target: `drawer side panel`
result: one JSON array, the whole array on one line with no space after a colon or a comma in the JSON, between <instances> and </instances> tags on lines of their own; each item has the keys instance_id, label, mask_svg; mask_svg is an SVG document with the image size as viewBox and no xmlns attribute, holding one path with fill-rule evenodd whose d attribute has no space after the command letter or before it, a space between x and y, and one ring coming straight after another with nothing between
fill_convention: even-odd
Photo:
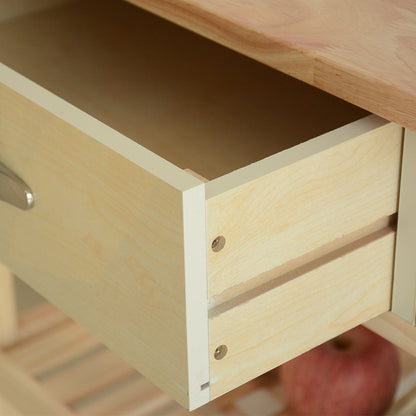
<instances>
[{"instance_id":1,"label":"drawer side panel","mask_svg":"<svg viewBox=\"0 0 416 416\"><path fill-rule=\"evenodd\" d=\"M217 236L224 236L226 241L224 248L218 252L208 250L209 289L210 297L218 296L227 289L248 281L253 278L369 225L378 219L389 216L397 212L402 140L402 128L394 123L382 122L371 116L297 146L229 176L235 183L240 176L245 182L214 195L210 189L211 197L207 200L208 248ZM361 124L368 130L355 135ZM256 177L263 166L268 173ZM252 180L247 172L252 172ZM221 189L222 185L218 183L217 187Z\"/></svg>"},{"instance_id":2,"label":"drawer side panel","mask_svg":"<svg viewBox=\"0 0 416 416\"><path fill-rule=\"evenodd\" d=\"M201 377L201 384L207 382L208 362L207 354L200 351L205 360L195 376L188 367L189 342L187 330L188 311L186 301L188 273L194 273L192 278L206 280L204 258L200 265L186 266L186 257L196 251L185 254L185 238L198 238L183 228L189 219L184 217L184 212L193 212L189 206L196 198L205 199L201 192L183 191L171 185L4 85L0 83L0 160L26 181L35 193L35 207L29 211L22 211L0 202L0 260L23 280L87 329L133 366L185 406L189 406L189 378ZM203 299L202 288L199 299Z\"/></svg>"}]
</instances>

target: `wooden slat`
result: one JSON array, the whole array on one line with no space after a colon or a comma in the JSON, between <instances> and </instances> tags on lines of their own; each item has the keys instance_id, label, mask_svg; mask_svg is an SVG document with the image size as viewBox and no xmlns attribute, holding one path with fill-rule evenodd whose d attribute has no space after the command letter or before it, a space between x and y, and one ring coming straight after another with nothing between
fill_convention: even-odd
<instances>
[{"instance_id":1,"label":"wooden slat","mask_svg":"<svg viewBox=\"0 0 416 416\"><path fill-rule=\"evenodd\" d=\"M44 332L38 336L16 345L7 350L7 355L26 371L35 375L40 375L65 362L73 359L80 355L97 348L100 343L93 337L82 327L71 321L67 321L49 331Z\"/></svg>"},{"instance_id":2,"label":"wooden slat","mask_svg":"<svg viewBox=\"0 0 416 416\"><path fill-rule=\"evenodd\" d=\"M62 311L49 303L46 302L24 312L24 313L19 316L19 328L16 341L19 343L23 342L28 339L61 324L69 319Z\"/></svg>"},{"instance_id":3,"label":"wooden slat","mask_svg":"<svg viewBox=\"0 0 416 416\"><path fill-rule=\"evenodd\" d=\"M271 69L188 32L122 1L116 0L84 0L0 25L0 61L11 67L183 169L189 167L210 179L220 176L364 116L364 111ZM60 65L49 65L57 61Z\"/></svg>"},{"instance_id":4,"label":"wooden slat","mask_svg":"<svg viewBox=\"0 0 416 416\"><path fill-rule=\"evenodd\" d=\"M275 288L265 288L264 293L247 300L215 316L215 308L210 323L211 379L211 398L215 398L260 374L361 323L390 309L390 303L395 233L386 231L378 234L379 238L366 243L350 252L340 251L335 258L316 267L311 265L277 278ZM221 360L214 360L214 350L223 343L228 347L228 354Z\"/></svg>"},{"instance_id":5,"label":"wooden slat","mask_svg":"<svg viewBox=\"0 0 416 416\"><path fill-rule=\"evenodd\" d=\"M205 201L203 184L196 179L7 68L0 65L0 112L2 119L0 127L1 160L28 182L36 194L37 201L34 210L22 212L4 204L0 205L0 227L2 231L0 246L0 259L27 283L104 342L132 365L161 386L185 406L194 406L208 401L209 391L200 387L208 381L208 345L205 249Z\"/></svg>"},{"instance_id":6,"label":"wooden slat","mask_svg":"<svg viewBox=\"0 0 416 416\"><path fill-rule=\"evenodd\" d=\"M234 0L168 0L129 0L134 4L143 7L198 33L304 81L323 89L383 117L416 130L416 84L414 70L416 63L416 54L413 41L416 29L416 6L412 0L381 1L375 0L347 0L339 1L303 0L294 2L282 0L262 0L256 1Z\"/></svg>"},{"instance_id":7,"label":"wooden slat","mask_svg":"<svg viewBox=\"0 0 416 416\"><path fill-rule=\"evenodd\" d=\"M24 415L61 416L73 416L73 413L45 391L41 386L28 375L22 371L0 352L0 390L2 395L6 397L8 402L18 411Z\"/></svg>"},{"instance_id":8,"label":"wooden slat","mask_svg":"<svg viewBox=\"0 0 416 416\"><path fill-rule=\"evenodd\" d=\"M226 240L225 248L219 252L209 249L208 257L210 298L216 296L228 288L235 286L366 226L383 217L391 215L397 211L402 139L402 128L392 123L386 123L373 115L337 130L280 153L246 168L207 184L208 248L217 236L224 236Z\"/></svg>"},{"instance_id":9,"label":"wooden slat","mask_svg":"<svg viewBox=\"0 0 416 416\"><path fill-rule=\"evenodd\" d=\"M75 363L68 368L63 368L62 370L42 379L42 385L52 394L65 404L70 404L84 399L89 396L110 385L126 378L135 373L134 369L107 349L103 349L92 356L90 356Z\"/></svg>"},{"instance_id":10,"label":"wooden slat","mask_svg":"<svg viewBox=\"0 0 416 416\"><path fill-rule=\"evenodd\" d=\"M147 380L144 378L136 378L127 384L123 384L120 388L106 394L81 406L76 406L81 415L89 416L94 415L105 415L124 414L131 411L137 414L143 414L147 411L148 413L164 407L167 403L172 403L172 400Z\"/></svg>"},{"instance_id":11,"label":"wooden slat","mask_svg":"<svg viewBox=\"0 0 416 416\"><path fill-rule=\"evenodd\" d=\"M410 354L416 356L416 330L413 325L391 312L387 312L365 323L365 326L398 346Z\"/></svg>"},{"instance_id":12,"label":"wooden slat","mask_svg":"<svg viewBox=\"0 0 416 416\"><path fill-rule=\"evenodd\" d=\"M0 346L5 346L14 342L17 337L17 325L18 323L16 297L14 277L7 267L0 263Z\"/></svg>"}]
</instances>

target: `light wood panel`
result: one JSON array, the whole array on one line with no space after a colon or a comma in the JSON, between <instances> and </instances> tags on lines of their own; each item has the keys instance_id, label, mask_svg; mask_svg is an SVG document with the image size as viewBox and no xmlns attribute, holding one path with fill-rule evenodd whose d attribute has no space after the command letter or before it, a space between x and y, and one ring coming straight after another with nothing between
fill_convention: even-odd
<instances>
[{"instance_id":1,"label":"light wood panel","mask_svg":"<svg viewBox=\"0 0 416 416\"><path fill-rule=\"evenodd\" d=\"M401 175L400 188L400 194L395 262L392 301L392 312L414 325L416 321L416 261L415 257L416 247L416 194L415 190L416 176L416 133L405 128L403 151Z\"/></svg>"},{"instance_id":2,"label":"light wood panel","mask_svg":"<svg viewBox=\"0 0 416 416\"><path fill-rule=\"evenodd\" d=\"M387 312L365 323L366 327L377 333L398 346L405 351L412 355L416 356L416 330L413 325L391 312Z\"/></svg>"},{"instance_id":3,"label":"light wood panel","mask_svg":"<svg viewBox=\"0 0 416 416\"><path fill-rule=\"evenodd\" d=\"M14 278L9 269L0 263L0 346L8 345L14 342L17 336L17 326L18 322L16 298Z\"/></svg>"},{"instance_id":4,"label":"light wood panel","mask_svg":"<svg viewBox=\"0 0 416 416\"><path fill-rule=\"evenodd\" d=\"M234 0L214 0L209 2L202 0L129 0L134 4L143 7L179 24L242 53L331 93L392 121L416 130L416 79L414 69L416 65L416 50L413 42L416 31L416 4L410 0L385 1L371 0L364 2L360 0L345 0L336 2L317 0L303 0L294 2L289 0L262 0L256 1Z\"/></svg>"},{"instance_id":5,"label":"light wood panel","mask_svg":"<svg viewBox=\"0 0 416 416\"><path fill-rule=\"evenodd\" d=\"M402 128L392 123L388 123L374 116L363 119L264 160L246 168L213 181L207 184L207 200L209 283L209 297L219 296L226 289L247 281L259 275L371 224L381 218L397 212L402 140ZM226 240L225 247L217 253L210 249L211 243L218 236L224 236Z\"/></svg>"},{"instance_id":6,"label":"light wood panel","mask_svg":"<svg viewBox=\"0 0 416 416\"><path fill-rule=\"evenodd\" d=\"M210 321L211 380L211 398L214 398L341 333L390 309L390 304L395 234L387 229L374 236L370 241L364 239L361 246L349 252L338 253L336 257L308 271L306 267L276 278L276 286L217 315L213 309ZM214 360L214 351L220 345L228 346L228 354L221 360Z\"/></svg>"},{"instance_id":7,"label":"light wood panel","mask_svg":"<svg viewBox=\"0 0 416 416\"><path fill-rule=\"evenodd\" d=\"M0 144L2 161L27 181L35 192L36 206L32 211L23 212L5 204L0 205L0 226L2 233L0 244L0 259L27 283L77 321L184 405L191 407L208 400L210 389L200 390L208 380L208 360L205 247L205 201L203 185L197 180L108 128L5 67L0 66L0 80L11 87L0 85Z\"/></svg>"},{"instance_id":8,"label":"light wood panel","mask_svg":"<svg viewBox=\"0 0 416 416\"><path fill-rule=\"evenodd\" d=\"M53 396L49 394L29 376L12 363L0 352L0 392L6 397L9 404L24 415L67 416L73 415L71 411L56 400Z\"/></svg>"},{"instance_id":9,"label":"light wood panel","mask_svg":"<svg viewBox=\"0 0 416 416\"><path fill-rule=\"evenodd\" d=\"M55 367L59 363L65 360L69 360L75 356L92 351L99 346L99 342L93 337L82 327L69 320L67 320L54 328L53 331L48 331L38 334L37 338L28 343L23 341L7 349L8 356L12 359L19 362L19 366L28 373L35 375L40 375Z\"/></svg>"},{"instance_id":10,"label":"light wood panel","mask_svg":"<svg viewBox=\"0 0 416 416\"><path fill-rule=\"evenodd\" d=\"M210 179L220 176L364 116L365 112L325 93L173 25L122 1L84 0L43 12L30 15L0 25L0 61L26 76L183 169L190 168Z\"/></svg>"}]
</instances>

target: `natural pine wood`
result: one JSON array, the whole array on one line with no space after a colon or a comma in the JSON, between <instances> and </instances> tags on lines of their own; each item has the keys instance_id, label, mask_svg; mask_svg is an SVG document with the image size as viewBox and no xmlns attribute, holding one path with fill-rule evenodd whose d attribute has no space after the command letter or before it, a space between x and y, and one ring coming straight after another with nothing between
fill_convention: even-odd
<instances>
[{"instance_id":1,"label":"natural pine wood","mask_svg":"<svg viewBox=\"0 0 416 416\"><path fill-rule=\"evenodd\" d=\"M122 416L153 415L176 416L269 416L273 414L281 416L292 416L285 408L285 399L279 381L279 368L253 380L207 405L191 413L182 408L145 378L141 376L114 354L102 346L92 353L85 354L78 348L74 349L78 351L71 358L59 353L59 344L56 337L51 337L51 342L62 359L49 372L38 378L32 378L27 373L24 378L32 381L19 386L18 392L13 391L9 398L15 401L17 393L21 393L26 407L33 399L32 408L36 411L47 402L66 406L71 415L100 416ZM21 318L26 333L31 328L31 335L24 339L28 345L47 332L51 334L59 329L63 322L74 324L55 307L45 304L25 312ZM414 394L416 359L402 353L402 379L399 386L397 397L398 401L392 406L394 410L406 408L409 415L414 409ZM27 412L21 404L16 406L1 395L8 391L0 389L0 414L10 416L27 416L34 412ZM7 350L4 356L9 366L20 367L20 359L11 357ZM59 414L54 407L53 415ZM402 414L395 411L387 414Z\"/></svg>"},{"instance_id":2,"label":"natural pine wood","mask_svg":"<svg viewBox=\"0 0 416 416\"><path fill-rule=\"evenodd\" d=\"M414 42L416 31L416 5L412 0L377 1L345 0L336 2L316 0L289 1L285 0L260 0L256 1L234 0L128 0L133 3L156 13L187 28L304 81L316 86L383 117L416 131L416 51Z\"/></svg>"},{"instance_id":3,"label":"natural pine wood","mask_svg":"<svg viewBox=\"0 0 416 416\"><path fill-rule=\"evenodd\" d=\"M218 313L213 309L210 322L211 380L211 399L216 397L283 363L333 337L390 309L390 304L395 233L386 229L361 246L347 253L343 252L330 260L309 270L301 269L276 278L277 285L250 299L245 299L240 303ZM223 343L228 347L228 354L221 360L214 360L214 350Z\"/></svg>"},{"instance_id":4,"label":"natural pine wood","mask_svg":"<svg viewBox=\"0 0 416 416\"><path fill-rule=\"evenodd\" d=\"M35 13L0 25L0 61L19 72L183 169L190 168L209 179L223 175L364 116L365 112L321 91L195 35L122 1L83 0L39 13Z\"/></svg>"},{"instance_id":5,"label":"natural pine wood","mask_svg":"<svg viewBox=\"0 0 416 416\"><path fill-rule=\"evenodd\" d=\"M69 416L73 414L54 397L48 393L33 379L10 361L3 353L0 353L0 390L2 395L6 397L11 406L24 415L65 416Z\"/></svg>"},{"instance_id":6,"label":"natural pine wood","mask_svg":"<svg viewBox=\"0 0 416 416\"><path fill-rule=\"evenodd\" d=\"M405 351L412 355L416 356L416 331L413 325L401 318L397 315L389 311L365 323L365 326L387 339L398 346Z\"/></svg>"},{"instance_id":7,"label":"natural pine wood","mask_svg":"<svg viewBox=\"0 0 416 416\"><path fill-rule=\"evenodd\" d=\"M0 259L27 283L44 296L55 303L144 374L162 387L185 406L197 406L209 400L209 389L201 390L201 385L208 381L208 340L206 294L205 237L205 196L201 182L91 118L5 67L0 66L0 80L8 85L0 84L0 141L2 161L28 180L36 195L36 208L25 213L5 204L0 204L0 226L2 233L0 244Z\"/></svg>"},{"instance_id":8,"label":"natural pine wood","mask_svg":"<svg viewBox=\"0 0 416 416\"><path fill-rule=\"evenodd\" d=\"M209 297L219 296L226 289L238 285L369 225L379 219L394 214L397 210L402 144L402 129L397 125L383 121L374 116L370 116L238 171L207 184L207 206L208 248L217 236L225 236L226 246L219 252L208 249L209 279Z\"/></svg>"},{"instance_id":9,"label":"natural pine wood","mask_svg":"<svg viewBox=\"0 0 416 416\"><path fill-rule=\"evenodd\" d=\"M5 346L14 342L17 336L17 325L18 321L17 312L15 286L14 277L7 267L0 263L0 346Z\"/></svg>"}]
</instances>

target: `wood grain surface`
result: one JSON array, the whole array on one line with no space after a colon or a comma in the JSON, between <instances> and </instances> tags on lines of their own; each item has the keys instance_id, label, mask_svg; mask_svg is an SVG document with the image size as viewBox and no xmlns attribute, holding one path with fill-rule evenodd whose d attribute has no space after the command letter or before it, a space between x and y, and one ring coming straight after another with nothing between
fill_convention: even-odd
<instances>
[{"instance_id":1,"label":"wood grain surface","mask_svg":"<svg viewBox=\"0 0 416 416\"><path fill-rule=\"evenodd\" d=\"M359 247L349 252L340 251L330 260L316 267L308 265L292 272L276 277L275 288L265 287L263 292L249 299L242 298L239 303L211 317L210 322L211 378L211 399L221 395L326 341L376 316L389 310L390 304L395 233L387 229L375 234L369 243L365 238ZM219 345L227 345L228 354L221 360L216 360L213 353Z\"/></svg>"},{"instance_id":2,"label":"wood grain surface","mask_svg":"<svg viewBox=\"0 0 416 416\"><path fill-rule=\"evenodd\" d=\"M36 290L59 306L68 314L185 406L196 406L192 401L208 402L210 389L200 390L208 380L208 339L206 295L201 294L206 284L205 265L205 201L202 183L113 131L7 68L0 65L0 145L2 162L28 180L36 196L36 207L29 211L22 211L4 203L0 207L0 226L2 233L0 244L0 259L10 269ZM54 355L44 345L41 352L49 361ZM73 341L84 335L64 331ZM129 160L121 155L130 144ZM29 367L35 372L39 363L28 363Z\"/></svg>"},{"instance_id":3,"label":"wood grain surface","mask_svg":"<svg viewBox=\"0 0 416 416\"><path fill-rule=\"evenodd\" d=\"M315 86L390 120L416 131L416 2L409 0L378 1L345 0L341 1L303 0L297 1L279 0L129 0L137 5L143 7L198 33Z\"/></svg>"},{"instance_id":4,"label":"wood grain surface","mask_svg":"<svg viewBox=\"0 0 416 416\"><path fill-rule=\"evenodd\" d=\"M374 115L363 119L264 160L207 184L207 210L209 282L209 295L214 298L231 287L244 283L257 276L335 241L397 211L402 143L402 128L394 123L387 123ZM226 246L219 252L211 251L211 242L218 236L225 236Z\"/></svg>"}]
</instances>

